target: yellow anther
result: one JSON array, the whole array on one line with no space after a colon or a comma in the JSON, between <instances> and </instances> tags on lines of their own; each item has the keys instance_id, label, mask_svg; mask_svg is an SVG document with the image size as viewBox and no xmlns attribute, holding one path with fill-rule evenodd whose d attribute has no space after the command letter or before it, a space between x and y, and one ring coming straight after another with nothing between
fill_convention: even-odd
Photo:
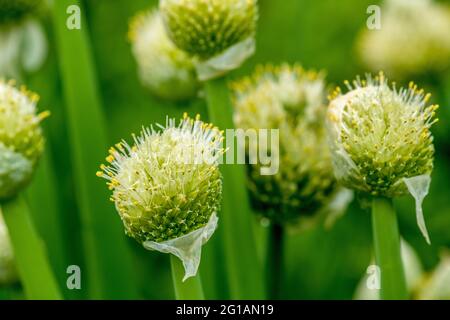
<instances>
[{"instance_id":1,"label":"yellow anther","mask_svg":"<svg viewBox=\"0 0 450 320\"><path fill-rule=\"evenodd\" d=\"M39 114L38 117L41 120L43 120L47 118L51 115L51 112L47 110L48 111L44 111Z\"/></svg>"}]
</instances>

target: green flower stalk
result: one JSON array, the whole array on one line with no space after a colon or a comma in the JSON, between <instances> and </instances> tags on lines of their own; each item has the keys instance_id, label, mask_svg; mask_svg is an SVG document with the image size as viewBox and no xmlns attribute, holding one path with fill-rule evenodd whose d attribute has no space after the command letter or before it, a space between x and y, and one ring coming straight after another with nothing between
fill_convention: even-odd
<instances>
[{"instance_id":1,"label":"green flower stalk","mask_svg":"<svg viewBox=\"0 0 450 320\"><path fill-rule=\"evenodd\" d=\"M32 17L44 6L43 0L0 0L0 76L12 77L18 79L22 76L22 71L30 72L34 72L42 65L47 53L47 43L42 26Z\"/></svg>"},{"instance_id":2,"label":"green flower stalk","mask_svg":"<svg viewBox=\"0 0 450 320\"><path fill-rule=\"evenodd\" d=\"M16 282L18 279L17 269L16 269L13 250L11 245L8 231L0 211L0 286L7 285Z\"/></svg>"},{"instance_id":3,"label":"green flower stalk","mask_svg":"<svg viewBox=\"0 0 450 320\"><path fill-rule=\"evenodd\" d=\"M22 87L20 90L14 87L13 82L0 82L0 203L11 238L11 242L16 256L17 266L22 283L29 298L36 299L60 299L60 293L49 265L43 245L32 223L27 205L20 193L29 183L35 170L39 158L43 152L44 140L40 124L49 114L48 112L37 113L36 106L38 96Z\"/></svg>"},{"instance_id":4,"label":"green flower stalk","mask_svg":"<svg viewBox=\"0 0 450 320\"><path fill-rule=\"evenodd\" d=\"M228 72L237 68L255 52L255 35L258 12L257 0L160 0L160 11L169 36L178 48L195 57L197 75L200 81L205 81L205 87L209 119L221 128L231 129L234 127L232 119L232 108L226 78ZM245 188L245 173L242 168L235 165L228 165L221 168L224 178L223 223L224 229L224 252L226 256L230 291L231 297L235 299L260 299L262 290L258 262L251 224L250 207ZM255 265L253 272L249 273L244 266ZM213 244L216 249L220 250L218 245ZM240 210L235 210L238 205Z\"/></svg>"},{"instance_id":5,"label":"green flower stalk","mask_svg":"<svg viewBox=\"0 0 450 320\"><path fill-rule=\"evenodd\" d=\"M28 91L23 87L20 89L15 88L12 82L0 82L0 193L0 201L13 197L29 183L39 158L43 152L44 144L44 140L40 124L42 120L49 116L49 112L45 111L38 114L36 110L36 105L39 99L37 95Z\"/></svg>"},{"instance_id":6,"label":"green flower stalk","mask_svg":"<svg viewBox=\"0 0 450 320\"><path fill-rule=\"evenodd\" d=\"M195 71L194 60L186 53L175 46L167 35L162 21L161 16L157 10L140 13L132 19L130 24L129 37L132 44L132 50L138 66L139 74L142 83L155 95L163 99L174 100L188 100L197 96L199 88L199 84Z\"/></svg>"},{"instance_id":7,"label":"green flower stalk","mask_svg":"<svg viewBox=\"0 0 450 320\"><path fill-rule=\"evenodd\" d=\"M252 197L254 207L264 216L270 220L272 226L271 235L268 246L267 263L268 293L271 298L279 298L282 271L284 227L294 225L301 221L316 219L320 213L330 212L334 198L344 202L340 208L345 208L349 198L349 192L341 193L334 177L330 154L326 140L325 119L326 105L325 82L322 74L311 71L305 71L300 65L290 66L286 64L274 67L270 65L258 67L254 75L235 82L231 86L234 93L233 103L235 108L234 121L237 128L246 130L275 129L279 130L279 144L251 143L246 146L247 157L251 160L251 155L262 154L276 155L279 169L274 175L262 175L261 164L257 162L248 166L248 184Z\"/></svg>"},{"instance_id":8,"label":"green flower stalk","mask_svg":"<svg viewBox=\"0 0 450 320\"><path fill-rule=\"evenodd\" d=\"M254 52L255 46L254 38L258 13L257 0L160 0L160 9L169 35L173 41L179 48L192 55L198 57L199 61L197 68L200 80L207 80L221 75L240 66Z\"/></svg>"},{"instance_id":9,"label":"green flower stalk","mask_svg":"<svg viewBox=\"0 0 450 320\"><path fill-rule=\"evenodd\" d=\"M343 95L338 87L331 99L327 115L330 146L337 180L345 186L372 197L373 221L376 257L382 271L382 297L386 299L405 298L406 292L403 269L400 257L400 246L396 216L391 199L409 193L415 198L418 225L427 242L430 242L421 207L423 199L428 193L433 165L434 152L433 137L429 128L438 120L434 118L437 105L428 105L429 95L412 83L406 88L397 89L395 85L390 86L382 73L373 79L369 74L365 80L358 78L352 84L346 82L349 92Z\"/></svg>"},{"instance_id":10,"label":"green flower stalk","mask_svg":"<svg viewBox=\"0 0 450 320\"><path fill-rule=\"evenodd\" d=\"M284 224L297 221L300 216L312 216L327 207L340 189L334 177L331 156L328 148L325 125L326 102L325 83L323 74L305 70L299 65L291 66L287 65L275 66L268 65L257 68L255 74L233 83L235 115L234 119L237 129L279 129L279 144L273 151L270 144L248 144L247 154L277 154L279 159L279 171L274 175L261 175L261 163L254 164L249 167L249 186L255 207L265 216L275 223Z\"/></svg>"},{"instance_id":11,"label":"green flower stalk","mask_svg":"<svg viewBox=\"0 0 450 320\"><path fill-rule=\"evenodd\" d=\"M390 76L398 78L406 78L410 76L421 75L432 72L442 72L450 68L450 38L448 34L450 27L450 7L428 0L387 0L382 8L382 25L380 30L364 30L361 34L357 43L357 49L363 62L373 70L383 70Z\"/></svg>"},{"instance_id":12,"label":"green flower stalk","mask_svg":"<svg viewBox=\"0 0 450 320\"><path fill-rule=\"evenodd\" d=\"M110 164L101 166L102 171L96 174L108 180L108 186L113 192L112 197L125 228L126 234L135 239L147 249L173 254L182 260L185 270L184 280L196 274L200 261L201 247L212 236L217 224L217 213L221 203L222 182L218 164L223 152L222 145L222 133L210 124L203 123L198 117L194 120L185 115L178 126L173 119L169 119L165 127L159 126L161 130L146 127L139 137L134 136L134 145L130 146L123 141L110 149L110 154L106 159Z\"/></svg>"}]
</instances>

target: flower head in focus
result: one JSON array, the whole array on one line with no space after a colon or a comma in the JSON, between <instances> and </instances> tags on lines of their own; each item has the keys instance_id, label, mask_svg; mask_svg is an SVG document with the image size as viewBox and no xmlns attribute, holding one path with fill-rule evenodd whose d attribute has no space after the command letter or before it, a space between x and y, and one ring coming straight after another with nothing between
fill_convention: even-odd
<instances>
[{"instance_id":1,"label":"flower head in focus","mask_svg":"<svg viewBox=\"0 0 450 320\"><path fill-rule=\"evenodd\" d=\"M346 82L349 92L343 95L339 87L332 96L328 111L328 123L329 139L336 179L345 186L371 196L392 198L410 193L416 199L416 212L418 225L427 241L430 242L424 220L421 206L423 200L428 193L433 168L434 152L433 138L430 128L436 122L435 113L438 105L428 105L430 96L411 82L408 88L398 89L395 84L389 85L384 75L381 73L373 79L369 74L365 80L358 78L352 84Z\"/></svg>"},{"instance_id":2,"label":"flower head in focus","mask_svg":"<svg viewBox=\"0 0 450 320\"><path fill-rule=\"evenodd\" d=\"M10 284L18 280L17 271L15 267L14 256L7 228L3 220L3 217L0 210L0 286Z\"/></svg>"},{"instance_id":3,"label":"flower head in focus","mask_svg":"<svg viewBox=\"0 0 450 320\"><path fill-rule=\"evenodd\" d=\"M113 193L112 198L125 227L126 233L141 243L149 241L158 243L184 236L206 225L212 216L219 210L222 188L221 176L218 166L219 158L222 154L222 133L216 128L199 120L185 116L177 126L174 119L168 120L167 125L156 130L152 127L144 129L139 137L134 136L134 145L130 146L123 141L110 150L110 155L106 158L110 165L101 165L101 171L96 174L108 180L108 184Z\"/></svg>"},{"instance_id":4,"label":"flower head in focus","mask_svg":"<svg viewBox=\"0 0 450 320\"><path fill-rule=\"evenodd\" d=\"M388 75L400 78L406 78L413 75L418 75L430 72L442 72L450 67L450 7L427 0L387 0L382 11L382 26L380 30L364 30L361 34L357 43L357 48L363 62L373 70L385 70Z\"/></svg>"},{"instance_id":5,"label":"flower head in focus","mask_svg":"<svg viewBox=\"0 0 450 320\"><path fill-rule=\"evenodd\" d=\"M49 112L37 113L36 106L38 99L37 95L28 91L23 87L18 90L11 81L7 83L0 81L0 199L5 199L13 196L29 183L39 158L43 151L44 145L44 139L40 125L41 121L49 115Z\"/></svg>"},{"instance_id":6,"label":"flower head in focus","mask_svg":"<svg viewBox=\"0 0 450 320\"><path fill-rule=\"evenodd\" d=\"M255 206L265 215L272 220L283 222L291 221L301 214L314 214L329 203L337 188L336 182L334 178L330 155L328 148L324 123L326 109L325 100L325 83L322 74L306 71L299 66L283 65L279 67L267 66L260 66L254 75L236 82L231 86L234 91L235 123L237 128L245 129L279 129L280 143L276 150L263 150L267 152L279 154L279 172L274 175L261 176L258 164L249 166L249 185ZM263 151L247 149L248 153ZM247 147L252 149L252 144ZM259 144L257 148L263 148Z\"/></svg>"},{"instance_id":7,"label":"flower head in focus","mask_svg":"<svg viewBox=\"0 0 450 320\"><path fill-rule=\"evenodd\" d=\"M395 85L390 86L382 73L373 78L369 75L365 80L357 79L352 84L346 82L349 89L349 93L341 94L339 87L330 103L328 113L331 147L337 176L342 183L350 188L377 196L392 197L408 193L402 179L423 175L429 175L433 168L434 149L433 140L430 128L438 120L434 118L437 105L427 105L430 95L426 94L411 82L408 89L397 89Z\"/></svg>"},{"instance_id":8,"label":"flower head in focus","mask_svg":"<svg viewBox=\"0 0 450 320\"><path fill-rule=\"evenodd\" d=\"M132 43L132 47L133 53L138 65L140 78L143 84L150 89L152 93L161 98L172 100L186 100L194 97L198 94L199 85L196 74L193 59L186 53L176 47L169 38L163 25L159 12L155 10L139 14L132 21L130 25L129 37Z\"/></svg>"},{"instance_id":9,"label":"flower head in focus","mask_svg":"<svg viewBox=\"0 0 450 320\"><path fill-rule=\"evenodd\" d=\"M206 80L217 76L240 66L254 51L255 44L254 40L258 15L258 9L257 0L160 0L160 8L169 36L180 49L199 58L197 69L200 80Z\"/></svg>"}]
</instances>

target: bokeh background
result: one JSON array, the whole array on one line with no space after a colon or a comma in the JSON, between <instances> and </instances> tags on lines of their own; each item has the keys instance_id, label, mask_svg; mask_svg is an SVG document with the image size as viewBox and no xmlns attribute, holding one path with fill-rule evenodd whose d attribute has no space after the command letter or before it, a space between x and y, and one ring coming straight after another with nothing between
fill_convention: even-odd
<instances>
[{"instance_id":1,"label":"bokeh background","mask_svg":"<svg viewBox=\"0 0 450 320\"><path fill-rule=\"evenodd\" d=\"M314 1L310 0L260 0L260 17L258 29L256 54L241 68L232 73L231 78L250 74L258 63L300 63L306 68L326 71L330 88L367 71L360 63L355 51L355 40L358 33L365 25L367 17L366 10L369 5L380 3L373 0ZM64 266L79 265L83 271L87 258L83 255L81 223L74 184L73 156L70 151L59 58L54 41L54 25L50 17L44 15L40 18L45 26L49 43L49 55L42 69L26 78L27 87L41 95L40 108L52 110L52 117L44 124L48 142L48 148L32 185L27 191L37 227L49 248L52 264L63 289L67 277ZM90 44L102 107L106 116L108 140L112 144L139 131L142 126L154 123L165 123L166 116L179 118L183 112L202 114L202 118L207 119L205 101L200 98L192 102L172 104L155 98L140 84L127 37L129 19L139 11L157 6L157 0L86 0L81 3L86 20L81 27L86 30ZM372 236L369 212L361 209L355 200L344 216L329 230L318 224L298 234L289 235L286 242L285 267L281 297L287 299L351 299L359 282L371 260L372 254ZM444 129L437 135L437 152L431 190L424 203L427 226L432 239L432 246L427 245L417 228L413 198L407 197L396 200L401 234L415 249L425 269L430 272L438 264L442 251L450 247L450 150L448 140L448 130ZM168 256L146 250L129 238L127 244L133 252L134 281L139 289L128 298L153 299L170 299L174 297ZM445 95L425 79L412 79L434 93L433 99L441 105L439 117L445 117L445 108L450 109L449 94ZM20 284L0 288L0 298L12 299L22 297ZM258 248L262 260L265 244L265 230L255 217L255 231L258 235ZM88 299L86 290L81 290L64 290L64 297L70 299ZM49 210L57 210L61 213L56 221L44 213ZM228 292L225 283L219 295L209 297L228 298ZM112 203L110 203L111 219L119 220ZM56 195L56 201L47 201L49 192ZM54 184L49 183L48 176L53 178ZM208 254L208 243L204 251ZM446 125L444 120L438 125Z\"/></svg>"}]
</instances>

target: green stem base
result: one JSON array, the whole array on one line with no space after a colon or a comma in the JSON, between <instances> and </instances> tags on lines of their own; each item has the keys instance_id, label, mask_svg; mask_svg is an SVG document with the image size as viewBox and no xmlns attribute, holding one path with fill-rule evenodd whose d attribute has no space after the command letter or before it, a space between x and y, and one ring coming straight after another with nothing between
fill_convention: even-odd
<instances>
[{"instance_id":1,"label":"green stem base","mask_svg":"<svg viewBox=\"0 0 450 320\"><path fill-rule=\"evenodd\" d=\"M398 227L397 218L391 199L383 198L373 198L372 205L372 220L374 243L376 260L381 272L381 299L386 300L402 300L408 298L404 271L401 257L400 238Z\"/></svg>"},{"instance_id":2,"label":"green stem base","mask_svg":"<svg viewBox=\"0 0 450 320\"><path fill-rule=\"evenodd\" d=\"M39 237L33 225L28 207L24 198L19 196L2 204L2 209L5 222L8 228L20 277L28 299L37 300L57 300L61 299L61 295L50 266L43 243Z\"/></svg>"},{"instance_id":3,"label":"green stem base","mask_svg":"<svg viewBox=\"0 0 450 320\"><path fill-rule=\"evenodd\" d=\"M175 292L175 296L177 300L204 300L204 294L202 286L201 281L200 275L198 274L194 277L192 277L183 282L184 275L185 271L182 262L178 258L173 255L170 255L171 268L174 287Z\"/></svg>"}]
</instances>

